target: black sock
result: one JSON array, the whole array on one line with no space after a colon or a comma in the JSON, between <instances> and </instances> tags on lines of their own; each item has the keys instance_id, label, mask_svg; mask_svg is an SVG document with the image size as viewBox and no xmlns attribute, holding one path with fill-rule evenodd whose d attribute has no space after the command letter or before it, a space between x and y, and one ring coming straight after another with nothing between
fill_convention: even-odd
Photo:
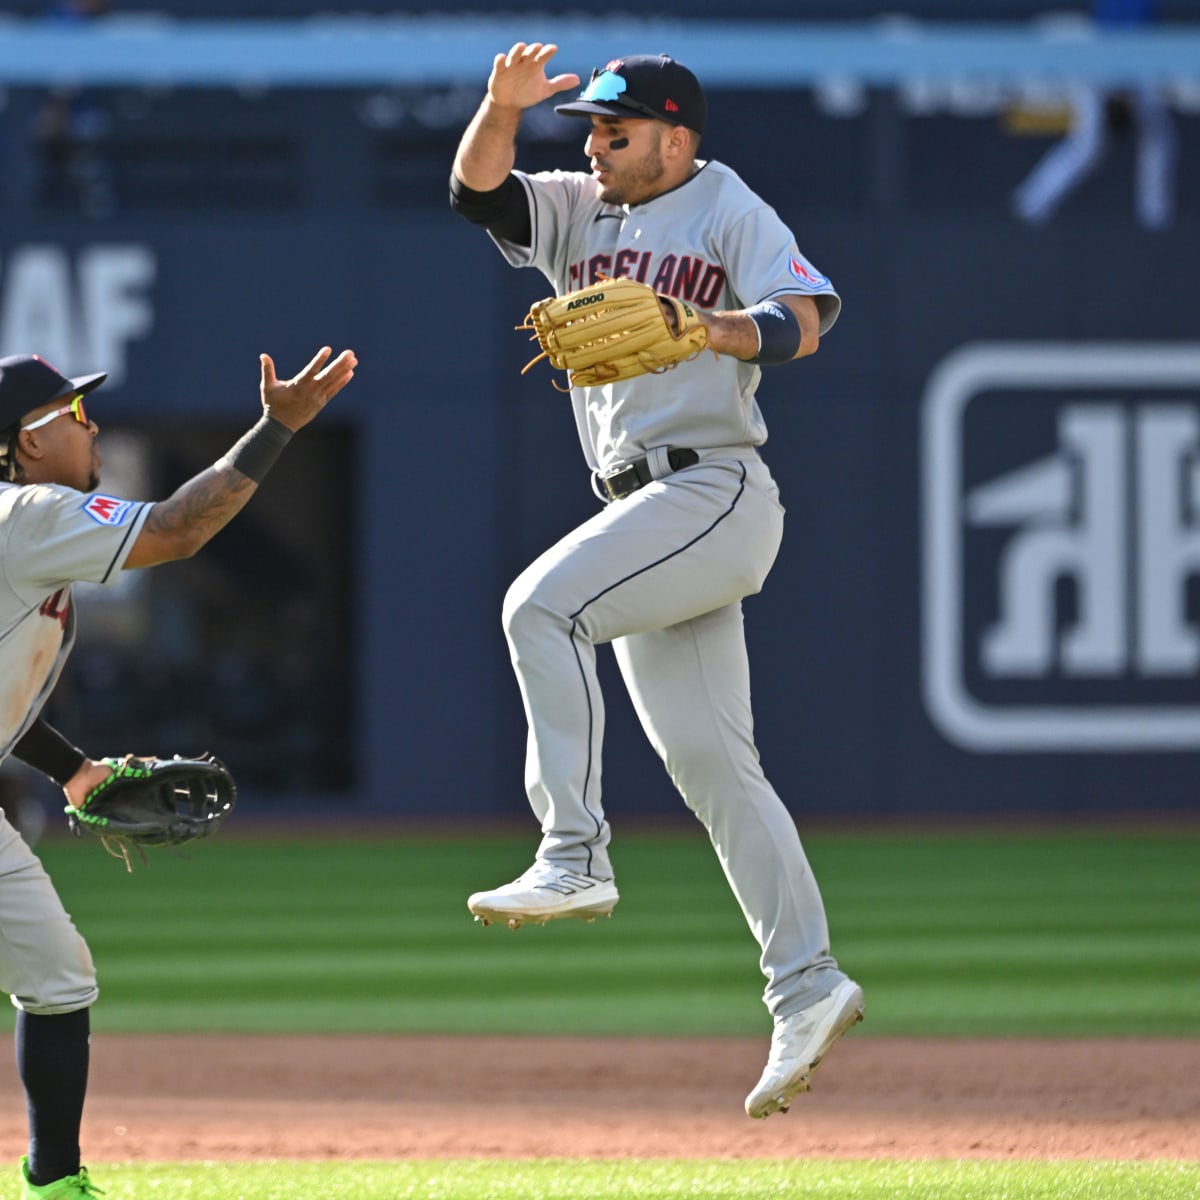
<instances>
[{"instance_id":1,"label":"black sock","mask_svg":"<svg viewBox=\"0 0 1200 1200\"><path fill-rule=\"evenodd\" d=\"M63 1014L37 1015L18 1010L15 1031L16 1065L26 1092L29 1127L29 1172L32 1183L41 1186L80 1171L80 1127L88 1074L90 1029L89 1008Z\"/></svg>"}]
</instances>

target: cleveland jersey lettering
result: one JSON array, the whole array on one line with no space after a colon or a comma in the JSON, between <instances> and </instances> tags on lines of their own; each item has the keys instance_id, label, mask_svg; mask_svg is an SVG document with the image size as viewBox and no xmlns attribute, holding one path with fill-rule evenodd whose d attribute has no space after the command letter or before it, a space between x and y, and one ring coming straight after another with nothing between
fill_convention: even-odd
<instances>
[{"instance_id":1,"label":"cleveland jersey lettering","mask_svg":"<svg viewBox=\"0 0 1200 1200\"><path fill-rule=\"evenodd\" d=\"M607 276L629 277L704 310L735 310L790 294L812 295L819 307L822 335L832 327L841 305L832 283L802 255L792 234L776 213L725 164L699 161L693 175L681 185L634 206L601 202L592 176L579 172L513 173L528 191L537 236L533 248L497 241L509 263L541 269L560 296ZM679 429L687 429L687 446L699 450L763 444L768 433L754 396L760 368L729 356L703 355L658 378L649 390L631 380L572 392L577 424L589 465L603 471L660 445L680 441Z\"/></svg>"}]
</instances>

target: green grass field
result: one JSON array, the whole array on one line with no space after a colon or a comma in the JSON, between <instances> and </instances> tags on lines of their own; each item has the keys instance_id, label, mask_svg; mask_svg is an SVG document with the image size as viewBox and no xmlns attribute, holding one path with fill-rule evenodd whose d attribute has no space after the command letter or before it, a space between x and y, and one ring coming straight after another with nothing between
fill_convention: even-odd
<instances>
[{"instance_id":1,"label":"green grass field","mask_svg":"<svg viewBox=\"0 0 1200 1200\"><path fill-rule=\"evenodd\" d=\"M512 877L527 865L533 837L374 836L340 841L279 841L227 833L178 860L160 851L130 875L95 845L54 837L38 847L98 961L103 995L92 1020L97 1031L486 1032L768 1035L755 950L707 843L697 830L653 836L623 833L614 848L623 898L613 921L569 922L513 932L474 925L463 903L468 892ZM836 955L869 992L870 1019L856 1035L1200 1036L1195 970L1200 958L1200 833L1094 833L811 835L805 842L826 899ZM108 1197L153 1196L263 1200L292 1196L536 1200L540 1197L645 1198L819 1197L823 1200L1061 1198L1164 1200L1200 1196L1200 1163L721 1161L623 1160L619 1163L480 1162L91 1165Z\"/></svg>"},{"instance_id":2,"label":"green grass field","mask_svg":"<svg viewBox=\"0 0 1200 1200\"><path fill-rule=\"evenodd\" d=\"M319 1197L323 1200L604 1200L785 1200L814 1197L826 1200L1095 1200L1194 1200L1200 1189L1200 1165L1168 1163L947 1162L680 1160L550 1161L507 1162L472 1160L389 1163L305 1163L209 1164L172 1169L151 1165L107 1169L103 1181L110 1191L133 1197L169 1197L173 1200L294 1200L298 1197Z\"/></svg>"},{"instance_id":3,"label":"green grass field","mask_svg":"<svg viewBox=\"0 0 1200 1200\"><path fill-rule=\"evenodd\" d=\"M521 930L483 929L465 911L466 894L512 877L528 864L532 838L450 840L403 836L327 842L221 836L177 860L164 850L130 874L93 844L56 839L38 847L99 965L103 998L93 1013L97 1029L237 1031L647 1033L759 1035L768 1029L755 948L705 839L686 833L625 838L615 849L622 899L613 921L559 923ZM871 1018L858 1035L1200 1035L1195 968L1200 959L1200 835L1096 834L1070 835L820 835L806 842L828 909L835 954L871 994ZM487 1005L479 1003L480 978L487 980Z\"/></svg>"}]
</instances>

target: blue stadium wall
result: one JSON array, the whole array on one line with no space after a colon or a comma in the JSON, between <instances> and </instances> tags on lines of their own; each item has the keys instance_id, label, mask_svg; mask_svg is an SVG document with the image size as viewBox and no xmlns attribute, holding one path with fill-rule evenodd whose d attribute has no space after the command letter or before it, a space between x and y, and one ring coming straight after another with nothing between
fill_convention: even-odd
<instances>
[{"instance_id":1,"label":"blue stadium wall","mask_svg":"<svg viewBox=\"0 0 1200 1200\"><path fill-rule=\"evenodd\" d=\"M1050 141L1005 133L1002 114L903 113L885 92L844 118L817 111L809 94L715 94L706 152L734 166L795 228L801 248L841 289L845 313L813 360L765 373L760 399L772 433L765 449L789 511L784 547L764 593L745 602L760 750L768 773L800 819L1037 814L1068 817L1197 812L1200 734L1200 337L1194 284L1200 253L1197 118L1181 114L1180 213L1170 232L1145 231L1132 216L1132 147L1121 143L1048 228L1025 228L1008 213L1009 192ZM178 195L143 162L143 184L99 216L36 201L23 124L36 99L13 93L2 150L12 187L0 205L0 331L67 336L70 368L117 370L104 407L110 423L246 421L264 348L286 369L325 343L358 351L359 377L321 421L353 432L353 494L348 523L355 635L347 671L356 706L350 750L361 774L353 793L335 800L353 811L437 819L522 816L523 721L497 618L507 583L531 557L596 507L567 406L542 369L520 376L529 346L512 328L546 287L536 274L508 270L483 234L450 214L444 188L454 141L445 131L381 142L350 116L353 97L310 93L252 109L266 125L298 135L294 184L275 193L249 174L220 196L222 165L183 172ZM661 818L681 807L641 734L606 655L609 726L604 772L611 816ZM18 267L49 250L67 264L73 325L39 312ZM578 143L558 134L521 148L526 165L583 163ZM100 260L119 264L97 300L81 282ZM189 129L184 100L163 126Z\"/></svg>"}]
</instances>

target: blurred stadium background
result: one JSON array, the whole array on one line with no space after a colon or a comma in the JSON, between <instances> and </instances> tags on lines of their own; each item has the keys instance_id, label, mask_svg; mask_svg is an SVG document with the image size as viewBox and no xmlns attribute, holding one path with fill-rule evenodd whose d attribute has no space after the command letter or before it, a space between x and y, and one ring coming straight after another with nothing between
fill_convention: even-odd
<instances>
[{"instance_id":1,"label":"blurred stadium background","mask_svg":"<svg viewBox=\"0 0 1200 1200\"><path fill-rule=\"evenodd\" d=\"M0 354L38 350L67 371L109 370L99 401L108 491L161 496L222 451L255 414L259 351L293 372L322 344L354 347L362 364L354 385L290 450L251 509L198 557L84 596L79 647L49 715L92 753L215 750L240 776L247 815L296 810L437 820L522 818L523 720L499 628L500 598L522 565L595 505L569 415L546 375L519 377L528 346L512 328L546 286L538 275L507 270L485 236L450 214L446 182L457 138L481 97L492 54L519 40L559 41L558 69L586 73L619 53L666 50L695 68L711 95L704 154L731 164L795 228L801 248L844 294L845 314L815 360L765 377L760 396L772 434L765 451L789 507L789 534L766 593L746 603L761 751L770 775L805 822L1011 816L1083 819L1196 815L1200 758L1200 337L1194 286L1200 242L1200 4L1161 0L1154 25L1096 27L1093 6L993 0L904 4L749 0L737 6L661 0L634 13L481 12L467 0L405 11L384 0L318 5L285 0L50 3L0 0ZM1108 152L1047 222L1031 224L1014 211L1014 191L1070 127L1069 101L1080 84L1104 89ZM614 820L683 812L610 671L606 787ZM1139 88L1163 100L1175 148L1170 218L1148 223L1137 201ZM585 166L577 124L538 110L523 125L519 166ZM41 804L41 784L10 764L0 777L8 803Z\"/></svg>"}]
</instances>

